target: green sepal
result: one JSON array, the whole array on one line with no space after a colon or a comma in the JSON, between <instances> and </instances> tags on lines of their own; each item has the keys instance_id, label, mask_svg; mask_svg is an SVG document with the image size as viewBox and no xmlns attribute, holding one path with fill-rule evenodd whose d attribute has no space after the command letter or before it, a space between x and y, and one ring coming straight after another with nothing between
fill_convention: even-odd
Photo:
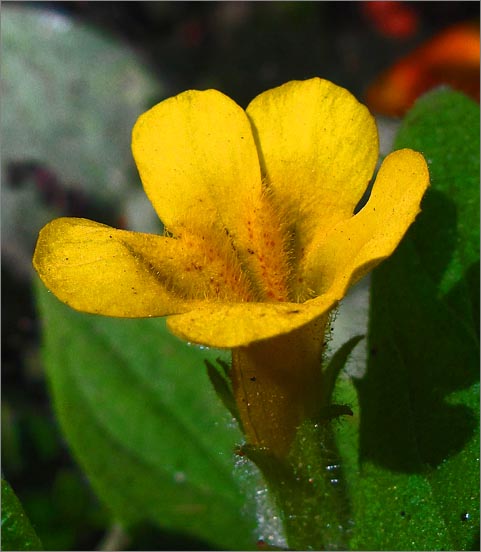
<instances>
[{"instance_id":1,"label":"green sepal","mask_svg":"<svg viewBox=\"0 0 481 552\"><path fill-rule=\"evenodd\" d=\"M328 406L330 405L336 382L338 377L345 365L351 353L355 347L364 337L363 335L358 335L353 337L341 346L333 355L323 374L322 404Z\"/></svg>"},{"instance_id":2,"label":"green sepal","mask_svg":"<svg viewBox=\"0 0 481 552\"><path fill-rule=\"evenodd\" d=\"M220 372L207 358L204 362L207 368L207 372L212 385L217 395L227 409L236 420L241 428L241 422L236 403L233 394L230 379L227 377L229 365L221 359L216 359L217 362L222 370L222 375Z\"/></svg>"}]
</instances>

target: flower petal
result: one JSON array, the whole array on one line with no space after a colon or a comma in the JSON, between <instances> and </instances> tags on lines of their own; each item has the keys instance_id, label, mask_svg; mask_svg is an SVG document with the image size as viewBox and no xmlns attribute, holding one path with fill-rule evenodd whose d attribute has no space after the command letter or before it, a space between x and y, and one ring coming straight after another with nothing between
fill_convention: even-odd
<instances>
[{"instance_id":1,"label":"flower petal","mask_svg":"<svg viewBox=\"0 0 481 552\"><path fill-rule=\"evenodd\" d=\"M258 300L288 300L288 271L282 223L263 190L258 156L249 119L244 111L228 97L215 90L189 91L162 102L141 116L134 127L132 143L133 152L145 190L163 223L175 236L187 232L207 238L217 250L234 249L240 263L244 266ZM266 272L266 264L271 268Z\"/></svg>"},{"instance_id":2,"label":"flower petal","mask_svg":"<svg viewBox=\"0 0 481 552\"><path fill-rule=\"evenodd\" d=\"M193 231L203 227L217 233L219 239L226 239L225 229L235 233L238 224L239 214L244 212L246 203L250 204L253 197L258 198L261 192L261 181L258 157L249 121L244 111L232 100L216 90L188 91L160 103L142 115L135 124L132 137L132 150L146 192L160 218L168 229L175 234L180 229L187 228Z\"/></svg>"},{"instance_id":3,"label":"flower petal","mask_svg":"<svg viewBox=\"0 0 481 552\"><path fill-rule=\"evenodd\" d=\"M263 93L255 98L247 108L247 113L252 121L263 172L278 204L289 211L291 220L295 222L295 252L299 256L301 251L312 240L324 235L339 221L351 216L372 176L378 156L378 139L375 121L365 106L361 104L346 90L328 81L315 78L304 81L293 81Z\"/></svg>"},{"instance_id":4,"label":"flower petal","mask_svg":"<svg viewBox=\"0 0 481 552\"><path fill-rule=\"evenodd\" d=\"M347 289L383 260L392 254L420 210L421 200L429 184L429 172L424 158L420 153L407 149L394 151L385 159L380 168L369 200L359 213L347 220L342 221L310 252L301 268L305 276L306 285L318 294L332 293L340 300Z\"/></svg>"},{"instance_id":5,"label":"flower petal","mask_svg":"<svg viewBox=\"0 0 481 552\"><path fill-rule=\"evenodd\" d=\"M218 348L229 348L245 346L255 342L288 333L327 313L335 306L337 301L332 294L326 294L312 300L302 303L213 303L191 311L187 313L168 317L167 322L169 329L180 338L196 343Z\"/></svg>"},{"instance_id":6,"label":"flower petal","mask_svg":"<svg viewBox=\"0 0 481 552\"><path fill-rule=\"evenodd\" d=\"M191 305L198 306L200 302L189 301L189 287L199 283L189 279L187 286L181 287L186 265L196 255L195 251L185 251L177 240L151 235L118 230L85 219L61 218L51 222L41 230L33 258L33 264L46 286L62 301L75 309L85 312L120 317L142 317L159 316L188 311Z\"/></svg>"}]
</instances>

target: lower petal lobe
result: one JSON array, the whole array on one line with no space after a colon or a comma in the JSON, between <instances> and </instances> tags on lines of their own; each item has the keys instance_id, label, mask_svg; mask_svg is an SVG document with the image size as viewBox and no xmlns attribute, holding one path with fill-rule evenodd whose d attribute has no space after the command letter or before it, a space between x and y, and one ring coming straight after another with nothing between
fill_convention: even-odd
<instances>
[{"instance_id":1,"label":"lower petal lobe","mask_svg":"<svg viewBox=\"0 0 481 552\"><path fill-rule=\"evenodd\" d=\"M45 285L63 302L80 311L119 317L139 317L160 316L188 311L195 302L210 300L247 300L249 291L238 266L234 265L195 236L184 235L178 239L119 230L84 219L60 218L49 223L40 233L34 256L34 265Z\"/></svg>"}]
</instances>

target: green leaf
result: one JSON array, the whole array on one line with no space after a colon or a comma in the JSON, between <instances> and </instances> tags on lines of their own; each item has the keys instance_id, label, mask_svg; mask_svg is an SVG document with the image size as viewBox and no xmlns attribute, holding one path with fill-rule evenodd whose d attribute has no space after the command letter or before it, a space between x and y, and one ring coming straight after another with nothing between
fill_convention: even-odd
<instances>
[{"instance_id":1,"label":"green leaf","mask_svg":"<svg viewBox=\"0 0 481 552\"><path fill-rule=\"evenodd\" d=\"M2 550L43 550L41 543L25 513L21 504L14 492L8 483L2 479L1 484L2 524Z\"/></svg>"},{"instance_id":2,"label":"green leaf","mask_svg":"<svg viewBox=\"0 0 481 552\"><path fill-rule=\"evenodd\" d=\"M393 256L375 271L372 277L367 375L356 382L359 404L357 408L355 393L345 382L338 391L360 416L344 423L338 437L349 481L355 526L351 547L357 549L422 550L478 550L479 526L479 174L479 106L461 94L445 90L437 90L423 97L409 113L400 130L395 145L396 149L410 147L423 153L429 165L432 186L423 201L422 212ZM359 457L354 451L359 443Z\"/></svg>"},{"instance_id":3,"label":"green leaf","mask_svg":"<svg viewBox=\"0 0 481 552\"><path fill-rule=\"evenodd\" d=\"M219 369L213 364L207 360L205 360L208 375L212 385L217 395L229 412L239 425L241 428L241 423L240 418L233 394L231 383L228 378L225 366L222 360L218 359ZM220 370L222 370L222 374L221 376Z\"/></svg>"},{"instance_id":4,"label":"green leaf","mask_svg":"<svg viewBox=\"0 0 481 552\"><path fill-rule=\"evenodd\" d=\"M241 435L212 389L205 370L204 359L219 357L219 351L208 351L189 346L169 334L162 319L122 320L80 314L62 304L39 284L37 288L39 305L44 327L44 357L57 414L73 453L88 476L94 489L120 522L128 526L145 522L155 523L166 530L182 532L222 548L245 549L252 547L254 521L249 514L241 483L234 479L234 449L241 439Z\"/></svg>"},{"instance_id":5,"label":"green leaf","mask_svg":"<svg viewBox=\"0 0 481 552\"><path fill-rule=\"evenodd\" d=\"M326 405L330 405L332 401L332 395L337 380L351 353L357 344L362 340L364 336L358 335L353 337L346 342L334 353L327 366L324 372L324 379L323 398L322 402Z\"/></svg>"}]
</instances>

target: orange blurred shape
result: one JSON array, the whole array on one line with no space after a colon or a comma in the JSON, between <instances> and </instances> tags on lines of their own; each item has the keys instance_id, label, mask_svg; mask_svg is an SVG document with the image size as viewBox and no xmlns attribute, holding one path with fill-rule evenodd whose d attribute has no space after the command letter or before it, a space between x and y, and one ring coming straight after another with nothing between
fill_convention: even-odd
<instances>
[{"instance_id":1,"label":"orange blurred shape","mask_svg":"<svg viewBox=\"0 0 481 552\"><path fill-rule=\"evenodd\" d=\"M419 19L417 13L410 4L400 1L365 1L361 3L361 10L376 30L381 34L390 38L401 39L409 37L417 32L419 24Z\"/></svg>"},{"instance_id":2,"label":"orange blurred shape","mask_svg":"<svg viewBox=\"0 0 481 552\"><path fill-rule=\"evenodd\" d=\"M402 116L420 95L432 88L441 85L448 85L455 89L463 92L479 102L480 94L480 37L479 24L467 23L461 23L448 28L395 64L389 69L383 73L371 84L366 93L366 102L369 108L376 113L388 116Z\"/></svg>"}]
</instances>

